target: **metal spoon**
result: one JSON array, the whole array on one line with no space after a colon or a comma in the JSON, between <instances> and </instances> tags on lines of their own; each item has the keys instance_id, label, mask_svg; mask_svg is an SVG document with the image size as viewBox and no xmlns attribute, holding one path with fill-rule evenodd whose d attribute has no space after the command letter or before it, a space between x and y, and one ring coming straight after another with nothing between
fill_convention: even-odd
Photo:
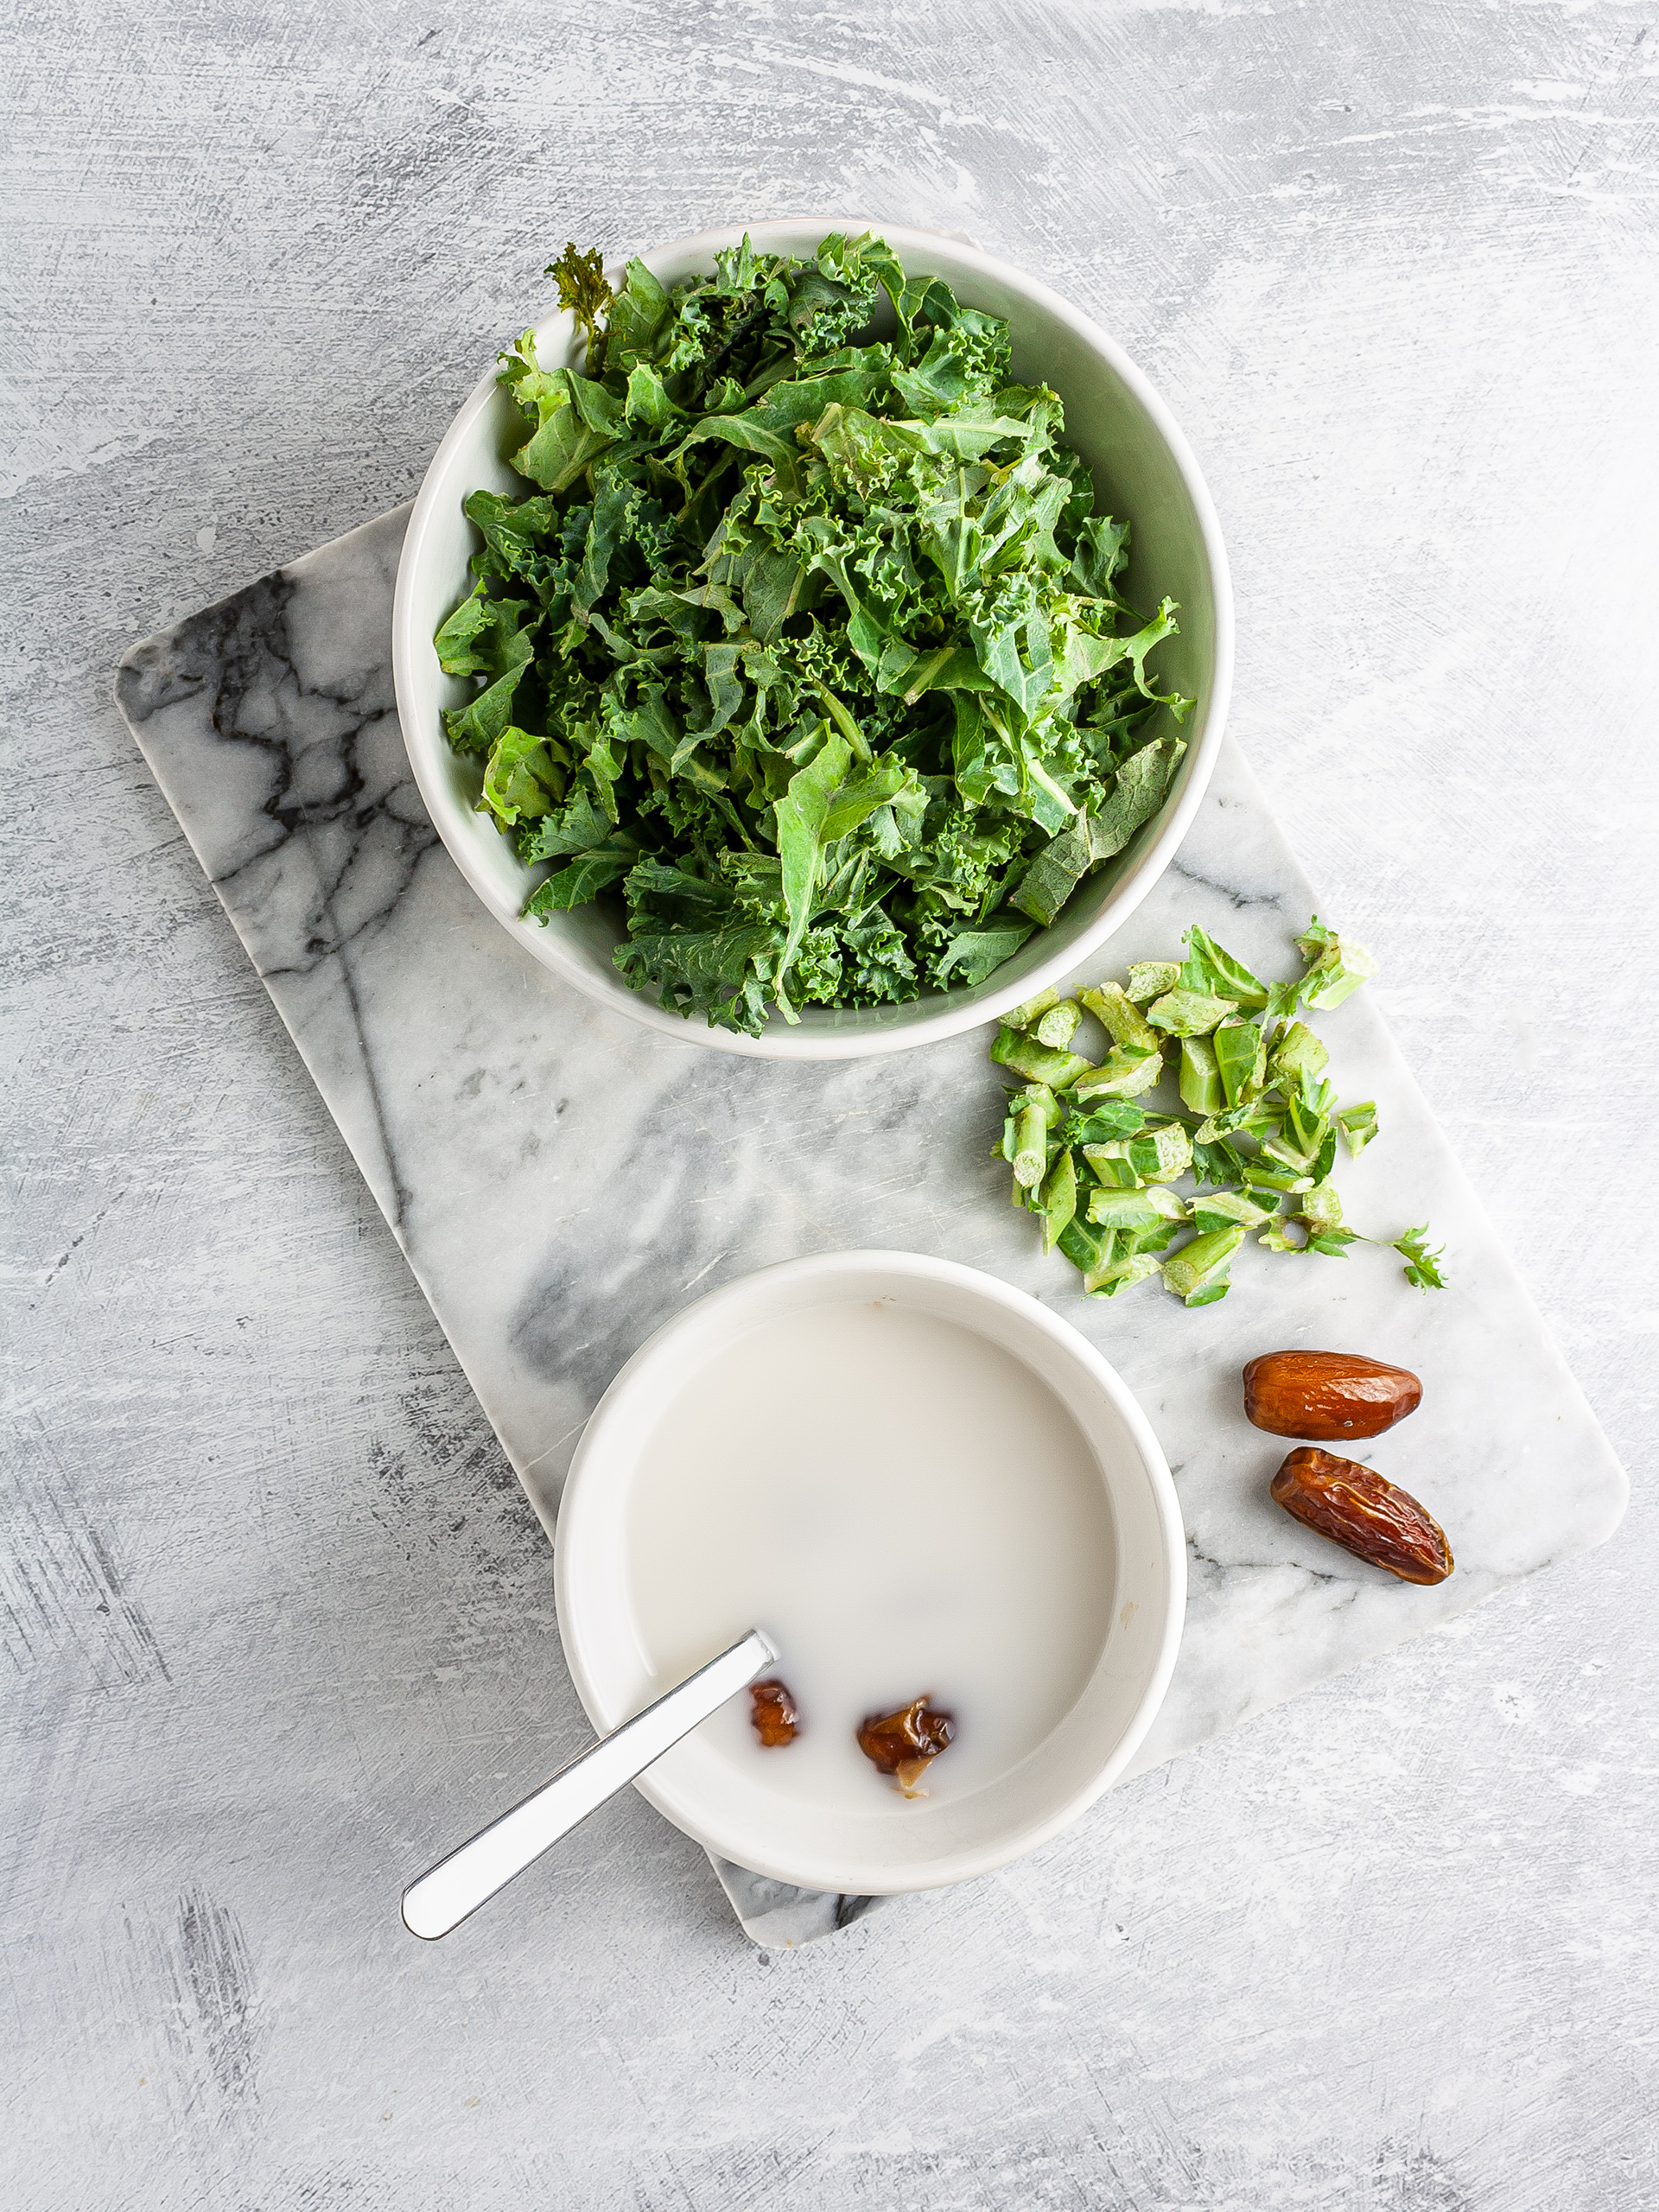
<instances>
[{"instance_id":1,"label":"metal spoon","mask_svg":"<svg viewBox=\"0 0 1659 2212\"><path fill-rule=\"evenodd\" d=\"M634 1778L730 1698L776 1663L779 1654L756 1629L629 1721L599 1740L543 1785L409 1885L402 1897L402 1917L410 1932L429 1941L446 1935L609 1797Z\"/></svg>"}]
</instances>

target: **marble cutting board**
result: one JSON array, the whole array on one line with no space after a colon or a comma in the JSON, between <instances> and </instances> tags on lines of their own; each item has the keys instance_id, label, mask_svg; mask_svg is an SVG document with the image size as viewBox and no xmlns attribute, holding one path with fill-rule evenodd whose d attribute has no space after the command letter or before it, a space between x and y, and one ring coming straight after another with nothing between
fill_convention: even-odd
<instances>
[{"instance_id":1,"label":"marble cutting board","mask_svg":"<svg viewBox=\"0 0 1659 2212\"><path fill-rule=\"evenodd\" d=\"M1047 1301L1115 1363L1146 1407L1174 1469L1188 1536L1191 1595L1173 1686L1132 1772L1140 1772L1606 1538L1624 1511L1627 1482L1364 992L1320 1020L1347 1098L1377 1100L1381 1138L1337 1172L1350 1224L1389 1236L1426 1220L1446 1249L1450 1288L1427 1295L1405 1287L1394 1254L1360 1247L1339 1262L1242 1250L1228 1300L1191 1313L1154 1287L1096 1302L1007 1202L1007 1168L988 1158L1001 1116L985 1030L880 1060L779 1065L663 1037L577 995L528 958L479 904L447 856L416 792L394 709L389 612L407 508L385 516L132 649L117 682L120 708L323 1095L551 1538L562 1479L586 1417L620 1363L661 1321L711 1287L769 1262L830 1248L910 1248L983 1268ZM1285 1344L1358 1350L1412 1367L1427 1384L1421 1412L1357 1453L1422 1493L1447 1530L1459 1571L1438 1589L1414 1589L1350 1560L1271 1505L1266 1484L1285 1447L1243 1421L1237 1376L1249 1357ZM1294 972L1291 938L1318 903L1230 744L1198 818L1167 874L1082 981L1170 952L1195 919L1265 976ZM801 1943L849 1923L874 1901L798 1892L716 1861L732 1903L757 1942Z\"/></svg>"}]
</instances>

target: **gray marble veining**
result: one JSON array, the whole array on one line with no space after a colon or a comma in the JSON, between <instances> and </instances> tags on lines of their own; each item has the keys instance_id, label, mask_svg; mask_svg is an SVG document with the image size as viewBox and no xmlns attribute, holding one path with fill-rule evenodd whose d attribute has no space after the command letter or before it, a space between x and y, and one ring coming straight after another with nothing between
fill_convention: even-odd
<instances>
[{"instance_id":1,"label":"gray marble veining","mask_svg":"<svg viewBox=\"0 0 1659 2212\"><path fill-rule=\"evenodd\" d=\"M1288 1259L1246 1247L1226 1301L1192 1313L1151 1287L1107 1303L1084 1300L1065 1263L1043 1257L988 1152L1001 1103L982 1032L880 1061L797 1065L742 1059L659 1036L590 1003L526 959L474 898L442 849L415 792L393 706L387 624L405 510L397 510L132 650L119 675L119 702L470 1378L550 1536L563 1476L585 1418L618 1366L657 1325L709 1287L768 1262L826 1248L908 1247L984 1267L1052 1304L1116 1363L1145 1403L1174 1468L1188 1534L1191 1597L1173 1688L1133 1771L1142 1770L1604 1539L1624 1510L1625 1480L1365 994L1322 1021L1346 1096L1376 1098L1382 1139L1338 1173L1351 1223L1389 1235L1426 1219L1446 1249L1451 1288L1427 1296L1403 1286L1394 1255L1363 1248L1343 1262ZM1236 1373L1253 1353L1290 1343L1361 1349L1416 1369L1428 1387L1409 1430L1361 1453L1427 1497L1451 1538L1459 1572L1437 1590L1410 1589L1346 1560L1270 1505L1265 1483L1280 1454L1241 1414ZM1230 747L1198 820L1165 878L1111 946L1109 966L1167 954L1195 919L1265 974L1289 972L1292 937L1317 902ZM729 1895L757 1942L799 1943L846 1924L867 1901L807 1897L721 1866Z\"/></svg>"}]
</instances>

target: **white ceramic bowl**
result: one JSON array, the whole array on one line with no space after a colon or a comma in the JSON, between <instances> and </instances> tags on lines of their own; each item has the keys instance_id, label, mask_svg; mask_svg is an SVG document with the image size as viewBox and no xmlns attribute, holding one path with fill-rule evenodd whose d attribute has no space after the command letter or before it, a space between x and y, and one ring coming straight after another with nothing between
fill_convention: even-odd
<instances>
[{"instance_id":1,"label":"white ceramic bowl","mask_svg":"<svg viewBox=\"0 0 1659 2212\"><path fill-rule=\"evenodd\" d=\"M609 1731L671 1686L652 1675L629 1577L629 1497L667 1406L709 1358L749 1330L793 1308L881 1299L952 1322L1015 1356L1058 1398L1090 1445L1105 1491L1113 1530L1108 1630L1092 1673L1069 1713L1020 1764L971 1793L902 1805L874 1790L868 1810L792 1798L722 1751L705 1725L651 1768L637 1786L675 1824L712 1852L766 1876L810 1889L868 1896L928 1888L983 1874L1032 1850L1075 1818L1122 1772L1149 1728L1173 1669L1185 1610L1185 1558L1182 1518L1166 1463L1146 1416L1113 1368L1071 1327L1027 1295L976 1269L910 1253L867 1251L825 1255L768 1268L708 1295L660 1329L621 1370L589 1421L567 1481L556 1529L556 1573L559 1624L574 1682L596 1731ZM733 1640L754 1623L733 1624Z\"/></svg>"},{"instance_id":2,"label":"white ceramic bowl","mask_svg":"<svg viewBox=\"0 0 1659 2212\"><path fill-rule=\"evenodd\" d=\"M806 1009L795 1027L774 1016L758 1039L685 1020L627 987L611 961L620 934L612 910L592 905L539 924L521 918L521 907L541 872L528 869L488 817L474 810L482 765L454 753L444 736L439 709L462 702L467 685L442 674L430 643L436 627L472 587L467 564L478 540L461 504L473 489L525 490L505 456L523 442L522 417L487 372L461 409L428 467L401 553L393 614L393 664L398 715L421 795L452 858L491 912L536 959L588 995L661 1032L744 1055L799 1059L856 1058L931 1042L995 1018L1071 971L1126 920L1167 865L1202 799L1219 748L1230 689L1233 652L1230 587L1218 523L1195 459L1166 405L1144 375L1114 341L1053 291L958 239L861 219L828 217L759 223L747 230L758 249L807 255L830 231L880 230L910 272L942 276L963 302L1008 319L1016 378L1052 385L1065 404L1067 436L1091 465L1102 507L1134 525L1128 596L1150 612L1165 595L1179 601L1179 637L1159 648L1159 678L1198 702L1185 729L1189 746L1163 807L1112 863L1080 886L1053 926L1038 932L984 984L870 1010ZM736 227L674 241L639 256L665 284L712 268L715 251L740 242ZM569 360L574 322L563 310L537 326L539 358L550 367Z\"/></svg>"}]
</instances>

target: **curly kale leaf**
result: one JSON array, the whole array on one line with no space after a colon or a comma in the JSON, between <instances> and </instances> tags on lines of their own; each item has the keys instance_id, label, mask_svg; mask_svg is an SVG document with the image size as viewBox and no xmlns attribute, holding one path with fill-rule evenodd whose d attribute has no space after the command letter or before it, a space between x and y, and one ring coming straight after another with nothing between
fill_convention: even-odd
<instances>
[{"instance_id":1,"label":"curly kale leaf","mask_svg":"<svg viewBox=\"0 0 1659 2212\"><path fill-rule=\"evenodd\" d=\"M1428 1232L1427 1224L1403 1234L1393 1242L1393 1248L1408 1262L1403 1272L1407 1281L1414 1287L1424 1289L1445 1287L1445 1280L1440 1265L1444 1257L1444 1247L1430 1252L1427 1242Z\"/></svg>"},{"instance_id":2,"label":"curly kale leaf","mask_svg":"<svg viewBox=\"0 0 1659 2212\"><path fill-rule=\"evenodd\" d=\"M605 365L606 334L599 330L600 320L613 303L613 294L604 275L601 255L595 248L583 253L570 240L556 260L548 265L543 273L556 277L561 305L574 315L582 334L589 375L599 375Z\"/></svg>"}]
</instances>

